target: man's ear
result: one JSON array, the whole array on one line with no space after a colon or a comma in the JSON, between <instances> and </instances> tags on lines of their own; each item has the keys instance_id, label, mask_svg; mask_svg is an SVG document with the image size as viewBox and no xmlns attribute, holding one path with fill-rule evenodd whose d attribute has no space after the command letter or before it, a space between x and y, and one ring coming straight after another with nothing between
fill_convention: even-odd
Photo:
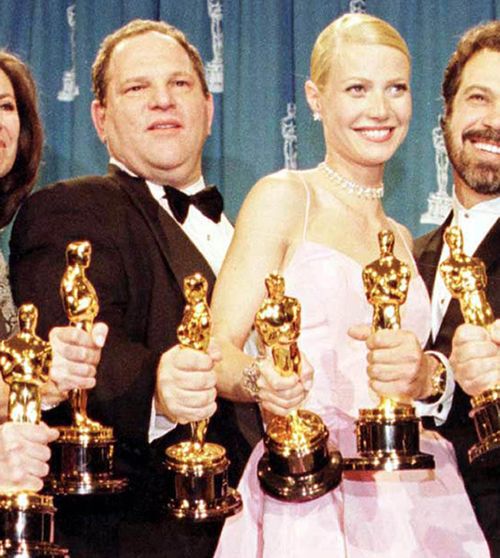
<instances>
[{"instance_id":1,"label":"man's ear","mask_svg":"<svg viewBox=\"0 0 500 558\"><path fill-rule=\"evenodd\" d=\"M442 113L439 118L439 123L441 130L443 130L444 132L445 124L445 117Z\"/></svg>"},{"instance_id":2,"label":"man's ear","mask_svg":"<svg viewBox=\"0 0 500 558\"><path fill-rule=\"evenodd\" d=\"M91 116L94 126L99 137L102 142L106 144L105 124L106 112L106 108L98 100L93 100L91 104Z\"/></svg>"},{"instance_id":3,"label":"man's ear","mask_svg":"<svg viewBox=\"0 0 500 558\"><path fill-rule=\"evenodd\" d=\"M214 115L214 104L213 97L210 93L207 97L207 106L208 122L208 126L207 135L211 135L212 126Z\"/></svg>"}]
</instances>

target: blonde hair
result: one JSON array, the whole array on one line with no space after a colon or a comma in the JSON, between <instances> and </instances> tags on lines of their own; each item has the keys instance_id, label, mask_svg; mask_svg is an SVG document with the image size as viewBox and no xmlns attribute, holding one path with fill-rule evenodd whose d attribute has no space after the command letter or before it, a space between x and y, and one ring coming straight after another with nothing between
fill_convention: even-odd
<instances>
[{"instance_id":1,"label":"blonde hair","mask_svg":"<svg viewBox=\"0 0 500 558\"><path fill-rule=\"evenodd\" d=\"M381 45L395 48L404 54L411 63L411 58L407 44L397 30L385 21L373 16L365 14L345 14L332 22L322 31L316 40L311 56L311 78L319 90L323 89L328 80L330 72L332 57L335 51L339 49L342 43L374 45Z\"/></svg>"}]
</instances>

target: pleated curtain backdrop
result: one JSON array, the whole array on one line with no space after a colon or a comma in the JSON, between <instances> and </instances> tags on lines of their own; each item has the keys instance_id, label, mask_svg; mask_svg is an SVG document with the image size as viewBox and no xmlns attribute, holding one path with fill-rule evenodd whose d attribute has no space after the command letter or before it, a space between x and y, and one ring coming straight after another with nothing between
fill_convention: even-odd
<instances>
[{"instance_id":1,"label":"pleated curtain backdrop","mask_svg":"<svg viewBox=\"0 0 500 558\"><path fill-rule=\"evenodd\" d=\"M302 90L309 73L309 57L316 36L329 22L343 13L357 11L373 14L393 24L407 40L413 59L413 85L414 115L410 132L404 144L387 167L385 207L389 214L409 227L416 236L438 223L449 202L451 179L438 122L441 111L440 87L443 71L459 37L468 27L499 17L500 0L99 0L0 0L0 45L21 56L30 65L37 81L46 135L44 161L37 188L63 177L104 172L108 156L93 130L89 109L92 98L90 68L103 37L134 18L162 19L182 29L199 49L205 62L216 107L214 128L205 150L204 164L208 180L218 184L224 194L228 215L234 218L247 192L259 177L284 167L305 168L319 164L323 155L323 142L320 124L313 121Z\"/></svg>"}]
</instances>

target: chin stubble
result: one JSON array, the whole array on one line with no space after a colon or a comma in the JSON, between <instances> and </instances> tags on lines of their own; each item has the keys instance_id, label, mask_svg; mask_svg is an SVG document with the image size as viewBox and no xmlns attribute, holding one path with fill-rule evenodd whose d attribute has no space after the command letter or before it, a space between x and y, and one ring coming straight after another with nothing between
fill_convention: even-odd
<instances>
[{"instance_id":1,"label":"chin stubble","mask_svg":"<svg viewBox=\"0 0 500 558\"><path fill-rule=\"evenodd\" d=\"M470 130L463 134L461 146L456 145L453 137L451 131L448 118L443 125L444 137L447 150L450 161L455 170L462 180L474 191L480 194L487 195L496 195L500 193L500 165L498 164L477 161L474 157L467 152L466 143L474 139L475 142L482 140L489 142L493 141L500 145L500 130L487 129L475 130Z\"/></svg>"}]
</instances>

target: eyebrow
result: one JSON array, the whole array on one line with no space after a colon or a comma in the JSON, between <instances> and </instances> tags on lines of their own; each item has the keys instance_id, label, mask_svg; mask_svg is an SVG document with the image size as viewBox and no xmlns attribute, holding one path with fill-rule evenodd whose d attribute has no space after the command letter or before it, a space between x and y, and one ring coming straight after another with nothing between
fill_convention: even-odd
<instances>
[{"instance_id":1,"label":"eyebrow","mask_svg":"<svg viewBox=\"0 0 500 558\"><path fill-rule=\"evenodd\" d=\"M0 93L0 99L7 98L15 99L15 96L13 94L9 93Z\"/></svg>"},{"instance_id":2,"label":"eyebrow","mask_svg":"<svg viewBox=\"0 0 500 558\"><path fill-rule=\"evenodd\" d=\"M358 77L354 76L341 81L340 84L342 87L348 85L354 85L358 83L365 84L373 84L375 80L363 77ZM383 85L385 86L389 86L402 83L406 83L409 84L411 80L407 77L400 76L402 77L395 77L387 80Z\"/></svg>"},{"instance_id":3,"label":"eyebrow","mask_svg":"<svg viewBox=\"0 0 500 558\"><path fill-rule=\"evenodd\" d=\"M353 76L349 76L342 80L342 82L345 82L353 80L368 81L374 81L374 79L370 77L359 75L351 75ZM386 80L388 81L394 81L407 80L408 78L407 76L403 75L403 73L400 75L396 75L393 77L389 79Z\"/></svg>"},{"instance_id":4,"label":"eyebrow","mask_svg":"<svg viewBox=\"0 0 500 558\"><path fill-rule=\"evenodd\" d=\"M139 74L137 75L128 77L122 82L125 83L130 81L139 80L147 80L151 79L152 76L151 76ZM168 75L170 76L168 77L188 76L192 76L195 72L190 72L186 70L177 70Z\"/></svg>"},{"instance_id":5,"label":"eyebrow","mask_svg":"<svg viewBox=\"0 0 500 558\"><path fill-rule=\"evenodd\" d=\"M118 83L118 87L122 87L126 86L131 83L143 83L150 82L155 77L144 75L137 75L135 76L131 76ZM167 77L168 80L173 79L183 78L188 79L196 79L196 76L192 73L188 71L175 71Z\"/></svg>"},{"instance_id":6,"label":"eyebrow","mask_svg":"<svg viewBox=\"0 0 500 558\"><path fill-rule=\"evenodd\" d=\"M126 84L131 82L140 81L148 81L146 80L150 79L145 76L141 75L136 75L138 76L133 76L129 77L119 83L122 84Z\"/></svg>"},{"instance_id":7,"label":"eyebrow","mask_svg":"<svg viewBox=\"0 0 500 558\"><path fill-rule=\"evenodd\" d=\"M489 87L477 84L473 84L468 86L464 89L463 94L466 94L473 90L479 90L488 94L493 95L493 90Z\"/></svg>"}]
</instances>

